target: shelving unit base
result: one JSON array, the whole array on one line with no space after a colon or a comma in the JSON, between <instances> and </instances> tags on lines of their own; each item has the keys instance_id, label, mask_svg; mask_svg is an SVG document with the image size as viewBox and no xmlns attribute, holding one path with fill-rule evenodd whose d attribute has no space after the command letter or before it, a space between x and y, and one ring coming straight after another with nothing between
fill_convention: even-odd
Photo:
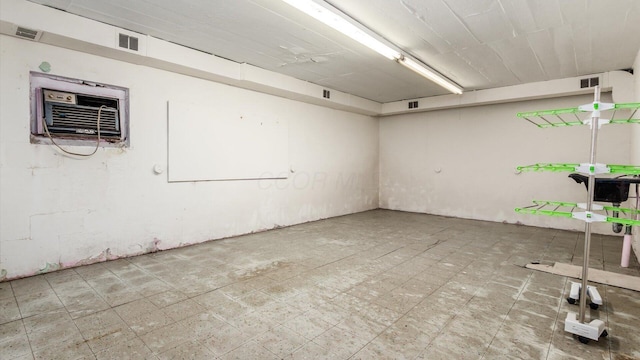
<instances>
[{"instance_id":1,"label":"shelving unit base","mask_svg":"<svg viewBox=\"0 0 640 360\"><path fill-rule=\"evenodd\" d=\"M589 304L592 309L596 309L603 304L602 298L599 293L596 287L588 285L587 288L587 294L590 300ZM572 282L570 294L567 300L570 304L575 304L580 299L581 287L581 283L576 282Z\"/></svg>"},{"instance_id":2,"label":"shelving unit base","mask_svg":"<svg viewBox=\"0 0 640 360\"><path fill-rule=\"evenodd\" d=\"M605 323L602 321L597 319L587 323L581 323L578 319L578 314L574 312L568 312L565 322L565 331L577 335L579 340L583 343L588 343L589 340L593 340L598 341L602 337L606 337L607 333L605 329Z\"/></svg>"}]
</instances>

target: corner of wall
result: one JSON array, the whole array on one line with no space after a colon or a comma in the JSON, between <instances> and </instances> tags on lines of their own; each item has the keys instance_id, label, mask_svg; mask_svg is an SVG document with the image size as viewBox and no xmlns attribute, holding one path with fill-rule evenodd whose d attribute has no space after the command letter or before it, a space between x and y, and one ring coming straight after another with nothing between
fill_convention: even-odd
<instances>
[{"instance_id":1,"label":"corner of wall","mask_svg":"<svg viewBox=\"0 0 640 360\"><path fill-rule=\"evenodd\" d=\"M633 164L640 164L640 125L633 125L632 127L631 156L631 160ZM639 50L633 66L634 72L635 92L635 96L634 98L636 102L640 102L640 50ZM633 237L632 244L634 252L639 262L640 262L640 229L636 228ZM637 192L635 196L638 196Z\"/></svg>"}]
</instances>

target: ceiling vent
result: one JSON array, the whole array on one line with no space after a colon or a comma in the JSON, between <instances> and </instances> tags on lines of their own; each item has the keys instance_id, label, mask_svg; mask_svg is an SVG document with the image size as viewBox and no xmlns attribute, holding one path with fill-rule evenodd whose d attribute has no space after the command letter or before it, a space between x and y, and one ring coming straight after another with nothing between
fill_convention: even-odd
<instances>
[{"instance_id":1,"label":"ceiling vent","mask_svg":"<svg viewBox=\"0 0 640 360\"><path fill-rule=\"evenodd\" d=\"M412 101L408 102L408 108L411 109L415 109L419 107L419 105L418 101Z\"/></svg>"},{"instance_id":2,"label":"ceiling vent","mask_svg":"<svg viewBox=\"0 0 640 360\"><path fill-rule=\"evenodd\" d=\"M137 37L131 36L126 34L120 33L118 37L118 47L134 51L138 51L139 49L139 42Z\"/></svg>"},{"instance_id":3,"label":"ceiling vent","mask_svg":"<svg viewBox=\"0 0 640 360\"><path fill-rule=\"evenodd\" d=\"M330 91L328 90L323 90L323 98L330 99Z\"/></svg>"},{"instance_id":4,"label":"ceiling vent","mask_svg":"<svg viewBox=\"0 0 640 360\"><path fill-rule=\"evenodd\" d=\"M146 55L146 40L147 36L142 34L129 31L122 29L116 28L114 35L114 48L139 55Z\"/></svg>"},{"instance_id":5,"label":"ceiling vent","mask_svg":"<svg viewBox=\"0 0 640 360\"><path fill-rule=\"evenodd\" d=\"M592 78L588 78L580 79L580 88L587 88L594 87L598 85L599 85L599 77L594 77Z\"/></svg>"},{"instance_id":6,"label":"ceiling vent","mask_svg":"<svg viewBox=\"0 0 640 360\"><path fill-rule=\"evenodd\" d=\"M38 41L42 35L42 31L31 29L24 27L19 26L15 26L14 36L33 41Z\"/></svg>"}]
</instances>

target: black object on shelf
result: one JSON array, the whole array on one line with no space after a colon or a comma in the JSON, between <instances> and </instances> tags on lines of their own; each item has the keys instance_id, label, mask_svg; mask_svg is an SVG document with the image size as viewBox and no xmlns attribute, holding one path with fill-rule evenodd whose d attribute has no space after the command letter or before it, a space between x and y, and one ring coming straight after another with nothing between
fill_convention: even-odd
<instances>
[{"instance_id":1,"label":"black object on shelf","mask_svg":"<svg viewBox=\"0 0 640 360\"><path fill-rule=\"evenodd\" d=\"M627 201L629 194L629 187L631 183L640 183L640 178L634 178L621 177L617 178L595 178L594 201L607 202L617 204ZM573 173L568 176L578 183L584 183L586 189L588 190L588 177L584 175Z\"/></svg>"}]
</instances>

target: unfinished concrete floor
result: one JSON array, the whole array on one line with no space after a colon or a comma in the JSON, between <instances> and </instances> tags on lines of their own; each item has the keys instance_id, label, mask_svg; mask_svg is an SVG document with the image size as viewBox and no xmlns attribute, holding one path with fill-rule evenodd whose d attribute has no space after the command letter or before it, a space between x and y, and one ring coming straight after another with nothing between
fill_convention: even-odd
<instances>
[{"instance_id":1,"label":"unfinished concrete floor","mask_svg":"<svg viewBox=\"0 0 640 360\"><path fill-rule=\"evenodd\" d=\"M605 304L597 310L588 310L589 316L606 321L609 337L583 345L563 330L566 312L579 308L566 302L570 284L568 278L522 268L532 260L581 264L583 234L561 231L381 210L377 210L116 261L85 266L0 284L0 358L7 359L448 359L617 359L640 358L640 293L598 284ZM591 267L640 276L640 269L636 260L628 270L619 267L621 237L593 236Z\"/></svg>"}]
</instances>

